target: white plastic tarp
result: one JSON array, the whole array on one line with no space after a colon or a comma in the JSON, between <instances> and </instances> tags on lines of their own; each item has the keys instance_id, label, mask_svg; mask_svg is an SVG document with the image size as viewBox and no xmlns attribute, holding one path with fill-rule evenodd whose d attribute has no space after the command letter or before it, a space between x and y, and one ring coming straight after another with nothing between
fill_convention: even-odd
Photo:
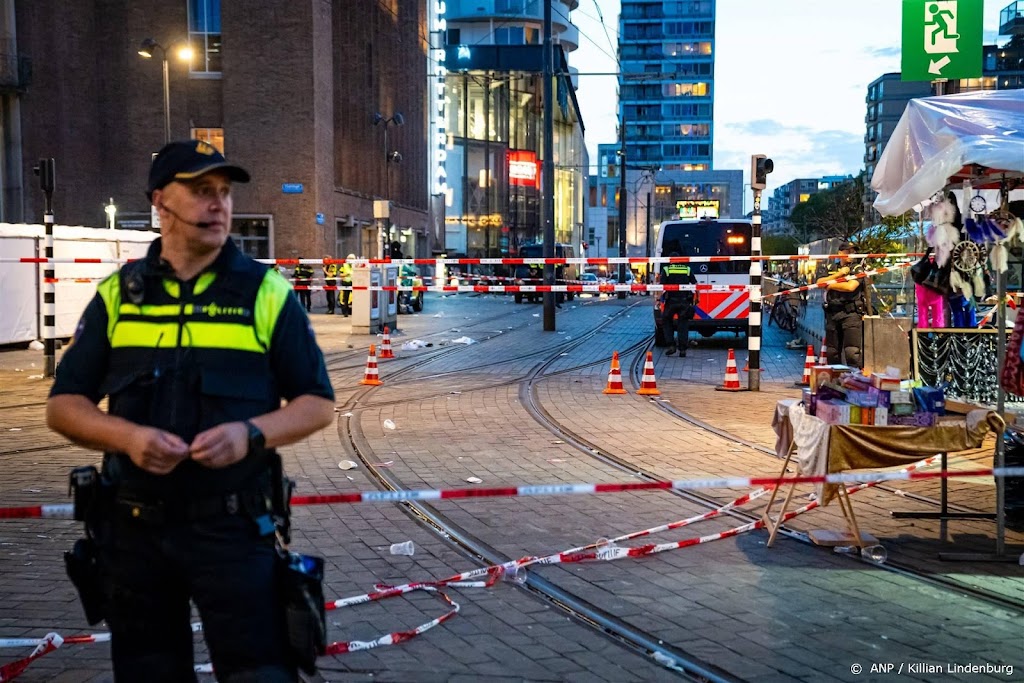
<instances>
[{"instance_id":1,"label":"white plastic tarp","mask_svg":"<svg viewBox=\"0 0 1024 683\"><path fill-rule=\"evenodd\" d=\"M871 186L878 194L873 206L881 215L900 215L945 187L951 178L966 165L976 164L992 170L1024 174L1024 89L999 91L982 91L913 99L909 103L887 144L871 179Z\"/></svg>"}]
</instances>

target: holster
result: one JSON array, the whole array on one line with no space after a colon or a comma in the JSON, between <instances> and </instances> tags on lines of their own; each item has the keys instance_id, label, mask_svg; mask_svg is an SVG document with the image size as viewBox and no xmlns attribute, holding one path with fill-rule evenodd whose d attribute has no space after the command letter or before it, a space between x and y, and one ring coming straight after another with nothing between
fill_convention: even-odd
<instances>
[{"instance_id":1,"label":"holster","mask_svg":"<svg viewBox=\"0 0 1024 683\"><path fill-rule=\"evenodd\" d=\"M105 619L105 613L101 573L98 557L98 550L92 538L82 538L75 542L71 551L65 551L64 556L66 569L68 576L78 592L88 624L93 625Z\"/></svg>"},{"instance_id":2,"label":"holster","mask_svg":"<svg viewBox=\"0 0 1024 683\"><path fill-rule=\"evenodd\" d=\"M307 674L315 674L317 657L325 654L327 642L326 619L323 589L322 585L324 565L324 559L288 551L281 554L281 592L284 602L285 623L289 646L296 665Z\"/></svg>"},{"instance_id":3,"label":"holster","mask_svg":"<svg viewBox=\"0 0 1024 683\"><path fill-rule=\"evenodd\" d=\"M113 497L112 489L94 466L77 467L69 475L69 494L74 498L74 519L85 522L85 537L76 541L71 551L65 551L64 556L67 574L78 592L88 623L92 626L105 618L103 583L95 532L109 514Z\"/></svg>"}]
</instances>

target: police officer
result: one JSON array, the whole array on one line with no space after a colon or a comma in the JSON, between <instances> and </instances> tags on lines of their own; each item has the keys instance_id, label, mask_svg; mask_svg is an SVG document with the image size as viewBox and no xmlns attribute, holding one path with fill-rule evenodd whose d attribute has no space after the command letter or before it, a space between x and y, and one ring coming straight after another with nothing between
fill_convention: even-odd
<instances>
[{"instance_id":1,"label":"police officer","mask_svg":"<svg viewBox=\"0 0 1024 683\"><path fill-rule=\"evenodd\" d=\"M839 258L827 275L817 278L817 284L828 283L824 294L826 351L829 364L839 364L843 363L856 368L862 367L862 317L866 312L862 278L843 282L835 282L839 278L864 271L860 266L850 266L849 254L853 251L853 244L844 241L838 248Z\"/></svg>"},{"instance_id":2,"label":"police officer","mask_svg":"<svg viewBox=\"0 0 1024 683\"><path fill-rule=\"evenodd\" d=\"M79 445L104 451L102 479L109 484L101 513L86 521L96 543L102 613L111 631L114 677L119 681L194 681L190 598L198 608L215 673L221 681L296 681L296 661L286 629L274 519L287 513L269 509L280 458L273 448L298 441L332 422L334 394L308 320L281 274L243 255L229 237L232 220L232 182L248 182L249 174L205 142L192 140L168 143L151 162L147 193L160 217L161 234L144 256L102 281L78 324L75 343L62 357L47 406L47 425ZM109 395L108 412L97 407Z\"/></svg>"},{"instance_id":3,"label":"police officer","mask_svg":"<svg viewBox=\"0 0 1024 683\"><path fill-rule=\"evenodd\" d=\"M311 266L307 264L299 263L295 268L293 272L294 282L300 303L304 306L307 312L311 312L311 288L314 272Z\"/></svg>"},{"instance_id":4,"label":"police officer","mask_svg":"<svg viewBox=\"0 0 1024 683\"><path fill-rule=\"evenodd\" d=\"M681 358L686 356L689 342L689 324L695 313L695 291L665 291L663 297L661 324L663 337L669 344L665 354L671 356L677 352L675 335L678 331ZM688 264L668 262L661 267L661 284L680 285L698 284ZM670 257L679 257L679 252L671 252Z\"/></svg>"},{"instance_id":5,"label":"police officer","mask_svg":"<svg viewBox=\"0 0 1024 683\"><path fill-rule=\"evenodd\" d=\"M329 263L333 258L329 255L324 256L324 264L322 268L325 280L325 284L328 289L325 290L327 305L327 314L334 314L338 295L338 290L329 288L338 286L337 285L338 264L334 263Z\"/></svg>"},{"instance_id":6,"label":"police officer","mask_svg":"<svg viewBox=\"0 0 1024 683\"><path fill-rule=\"evenodd\" d=\"M352 271L353 267L352 262L356 258L354 254L349 253L345 263L341 264L338 270L339 283L342 288L338 293L338 298L341 312L346 317L350 315L352 311L351 303L352 299Z\"/></svg>"}]
</instances>

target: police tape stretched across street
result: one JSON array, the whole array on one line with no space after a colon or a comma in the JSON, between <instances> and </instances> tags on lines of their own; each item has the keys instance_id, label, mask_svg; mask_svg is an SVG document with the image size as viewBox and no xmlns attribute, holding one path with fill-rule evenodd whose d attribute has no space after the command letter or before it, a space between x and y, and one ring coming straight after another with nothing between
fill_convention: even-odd
<instances>
[{"instance_id":1,"label":"police tape stretched across street","mask_svg":"<svg viewBox=\"0 0 1024 683\"><path fill-rule=\"evenodd\" d=\"M218 680L295 681L299 668L311 673L326 644L322 589L323 560L288 551L290 481L284 478L276 447L292 443L332 423L334 394L308 318L287 281L275 270L244 256L229 237L233 209L232 182L248 182L250 175L204 141L169 142L152 161L146 191L160 218L161 234L145 256L102 281L78 324L74 344L63 354L47 406L47 425L77 444L104 452L102 469L79 467L72 474L76 518L85 522L85 535L64 558L91 624L105 618L111 631L113 669L117 681L194 681L190 599L198 608ZM107 413L97 406L103 397L110 397Z\"/></svg>"}]
</instances>

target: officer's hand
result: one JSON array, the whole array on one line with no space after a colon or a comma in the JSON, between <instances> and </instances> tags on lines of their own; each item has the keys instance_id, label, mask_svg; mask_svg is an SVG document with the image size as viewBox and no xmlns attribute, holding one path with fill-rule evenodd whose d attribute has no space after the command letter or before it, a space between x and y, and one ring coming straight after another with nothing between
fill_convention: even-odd
<instances>
[{"instance_id":1,"label":"officer's hand","mask_svg":"<svg viewBox=\"0 0 1024 683\"><path fill-rule=\"evenodd\" d=\"M197 435L189 447L192 459L200 464L213 469L223 468L241 460L247 455L248 447L248 430L243 422L230 422L216 426Z\"/></svg>"},{"instance_id":2,"label":"officer's hand","mask_svg":"<svg viewBox=\"0 0 1024 683\"><path fill-rule=\"evenodd\" d=\"M132 462L140 468L152 474L163 475L170 473L178 464L189 457L189 449L187 444L177 435L154 428L138 426L131 434L127 452Z\"/></svg>"},{"instance_id":3,"label":"officer's hand","mask_svg":"<svg viewBox=\"0 0 1024 683\"><path fill-rule=\"evenodd\" d=\"M850 273L850 268L845 266L841 268L838 271L840 275L844 276Z\"/></svg>"}]
</instances>

